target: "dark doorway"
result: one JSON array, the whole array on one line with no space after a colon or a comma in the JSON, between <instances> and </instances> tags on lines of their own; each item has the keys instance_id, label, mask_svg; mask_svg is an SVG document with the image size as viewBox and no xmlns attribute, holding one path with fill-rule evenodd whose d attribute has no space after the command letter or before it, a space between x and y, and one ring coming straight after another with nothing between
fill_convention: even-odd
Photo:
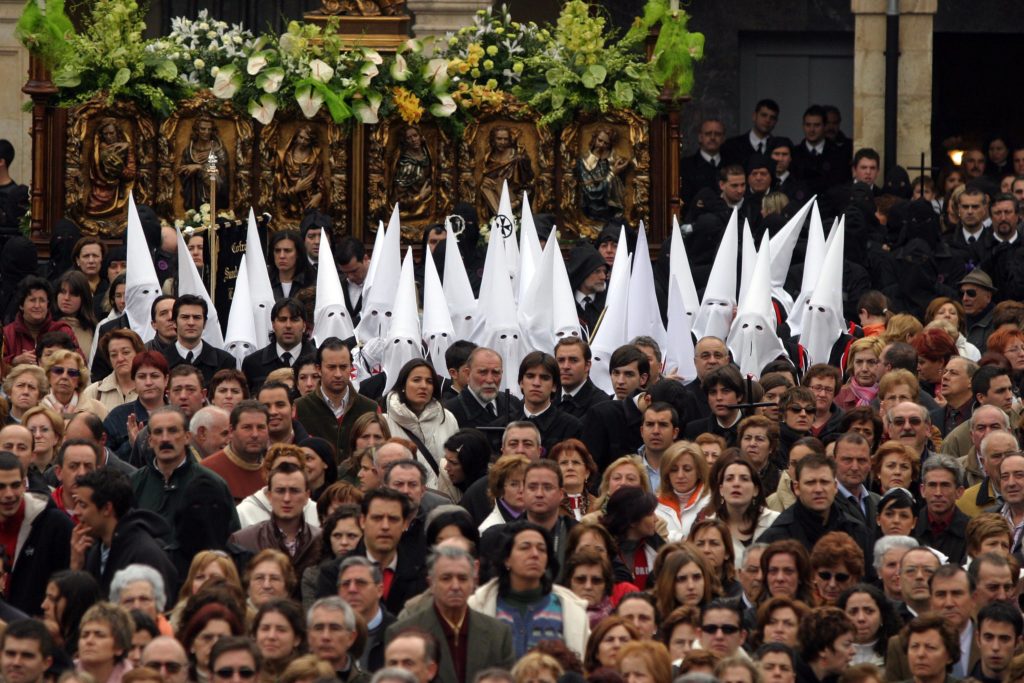
<instances>
[{"instance_id":1,"label":"dark doorway","mask_svg":"<svg viewBox=\"0 0 1024 683\"><path fill-rule=\"evenodd\" d=\"M992 135L1007 135L1014 144L1024 144L1024 120L1021 116L1022 97L1017 80L1014 75L1017 65L1024 61L1024 44L1016 34L974 34L935 33L934 38L932 132L933 159L946 160L945 141L958 136L963 144L985 145Z\"/></svg>"}]
</instances>

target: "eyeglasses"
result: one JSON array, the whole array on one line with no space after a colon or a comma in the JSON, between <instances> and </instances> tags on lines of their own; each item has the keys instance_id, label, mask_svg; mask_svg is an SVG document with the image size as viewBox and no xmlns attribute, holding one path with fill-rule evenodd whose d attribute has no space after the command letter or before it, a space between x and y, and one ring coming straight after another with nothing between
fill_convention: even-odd
<instances>
[{"instance_id":1,"label":"eyeglasses","mask_svg":"<svg viewBox=\"0 0 1024 683\"><path fill-rule=\"evenodd\" d=\"M143 663L143 666L159 670L165 670L170 674L177 674L183 669L185 665L179 662L167 661L151 661Z\"/></svg>"},{"instance_id":2,"label":"eyeglasses","mask_svg":"<svg viewBox=\"0 0 1024 683\"><path fill-rule=\"evenodd\" d=\"M833 577L837 583L845 583L849 581L851 577L851 574L839 572L835 573L827 571L818 571L817 574L818 578L825 582L833 581Z\"/></svg>"},{"instance_id":3,"label":"eyeglasses","mask_svg":"<svg viewBox=\"0 0 1024 683\"><path fill-rule=\"evenodd\" d=\"M230 667L218 668L213 672L216 678L225 679L231 678L237 674L241 679L248 680L254 678L257 672L253 669L248 667L242 667L236 668Z\"/></svg>"},{"instance_id":4,"label":"eyeglasses","mask_svg":"<svg viewBox=\"0 0 1024 683\"><path fill-rule=\"evenodd\" d=\"M971 288L961 290L962 297L968 297L973 298L977 296L979 290Z\"/></svg>"},{"instance_id":5,"label":"eyeglasses","mask_svg":"<svg viewBox=\"0 0 1024 683\"><path fill-rule=\"evenodd\" d=\"M62 376L66 374L71 378L77 378L81 376L81 371L74 368L66 368L62 366L54 366L49 369L51 373L57 376Z\"/></svg>"},{"instance_id":6,"label":"eyeglasses","mask_svg":"<svg viewBox=\"0 0 1024 683\"><path fill-rule=\"evenodd\" d=\"M701 626L701 630L706 634L712 635L720 631L725 635L732 635L737 633L741 630L739 626L730 624L705 624Z\"/></svg>"},{"instance_id":7,"label":"eyeglasses","mask_svg":"<svg viewBox=\"0 0 1024 683\"><path fill-rule=\"evenodd\" d=\"M900 416L892 418L892 424L898 427L901 427L908 423L912 426L917 427L921 426L925 421L919 416L905 417Z\"/></svg>"},{"instance_id":8,"label":"eyeglasses","mask_svg":"<svg viewBox=\"0 0 1024 683\"><path fill-rule=\"evenodd\" d=\"M808 414L813 414L817 409L813 406L791 405L787 407L788 412L795 414L803 413Z\"/></svg>"}]
</instances>

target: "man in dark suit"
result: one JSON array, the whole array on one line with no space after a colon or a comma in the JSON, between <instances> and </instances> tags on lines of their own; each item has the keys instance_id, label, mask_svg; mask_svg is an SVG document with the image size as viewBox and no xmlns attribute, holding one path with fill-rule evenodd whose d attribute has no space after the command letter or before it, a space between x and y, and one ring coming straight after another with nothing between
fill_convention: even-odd
<instances>
[{"instance_id":1,"label":"man in dark suit","mask_svg":"<svg viewBox=\"0 0 1024 683\"><path fill-rule=\"evenodd\" d=\"M588 339L596 326L604 308L607 294L607 282L609 267L599 252L589 244L582 242L573 247L569 254L567 270L574 295L577 315L584 335Z\"/></svg>"},{"instance_id":2,"label":"man in dark suit","mask_svg":"<svg viewBox=\"0 0 1024 683\"><path fill-rule=\"evenodd\" d=\"M537 426L541 434L543 449L548 453L560 442L569 438L579 438L582 426L579 419L562 411L554 402L552 398L560 394L560 375L558 365L554 357L541 351L533 351L525 356L519 368L518 382L524 398L521 408L510 416L506 415L499 416L491 426L504 428L510 422L526 420Z\"/></svg>"},{"instance_id":3,"label":"man in dark suit","mask_svg":"<svg viewBox=\"0 0 1024 683\"><path fill-rule=\"evenodd\" d=\"M556 361L558 365L561 388L558 404L561 411L582 420L593 406L611 400L610 396L598 388L589 377L592 356L590 346L581 339L573 337L561 339L557 342L554 351Z\"/></svg>"},{"instance_id":4,"label":"man in dark suit","mask_svg":"<svg viewBox=\"0 0 1024 683\"><path fill-rule=\"evenodd\" d=\"M399 614L409 599L415 597L427 588L424 572L424 557L405 553L399 542L406 524L413 512L411 501L407 495L391 489L379 488L367 492L361 504L360 524L364 533L363 538L353 550L339 558L332 559L322 564L317 590L318 598L338 594L338 578L340 565L348 556L360 556L365 557L381 568L383 576L383 604L393 614Z\"/></svg>"},{"instance_id":5,"label":"man in dark suit","mask_svg":"<svg viewBox=\"0 0 1024 683\"><path fill-rule=\"evenodd\" d=\"M468 608L467 602L475 587L475 560L469 552L454 542L446 542L436 547L428 561L431 602L389 627L386 633L387 643L403 631L412 628L419 629L434 636L439 644L440 658L436 680L440 683L467 683L474 680L478 672L491 667L510 668L515 660L511 631L508 625L494 618ZM457 632L452 625L458 625Z\"/></svg>"},{"instance_id":6,"label":"man in dark suit","mask_svg":"<svg viewBox=\"0 0 1024 683\"><path fill-rule=\"evenodd\" d=\"M361 240L350 236L343 239L338 246L335 257L339 272L345 277L342 281L342 289L345 301L345 305L354 326L358 324L360 320L364 282L368 271L370 259Z\"/></svg>"},{"instance_id":7,"label":"man in dark suit","mask_svg":"<svg viewBox=\"0 0 1024 683\"><path fill-rule=\"evenodd\" d=\"M721 147L721 155L725 164L735 164L745 167L750 156L755 153L767 155L771 134L777 124L779 115L779 105L773 99L763 99L757 102L752 117L752 126L750 130L744 133L728 139Z\"/></svg>"},{"instance_id":8,"label":"man in dark suit","mask_svg":"<svg viewBox=\"0 0 1024 683\"><path fill-rule=\"evenodd\" d=\"M617 397L622 396L616 400L598 403L589 411L584 419L583 439L601 472L618 457L635 454L643 443L640 432L643 417L638 405L638 395L647 384L650 368L647 356L635 346L627 345L616 349L609 362L610 370Z\"/></svg>"},{"instance_id":9,"label":"man in dark suit","mask_svg":"<svg viewBox=\"0 0 1024 683\"><path fill-rule=\"evenodd\" d=\"M804 204L811 196L809 189L805 183L793 173L792 165L794 144L788 137L772 137L768 146L768 154L775 163L773 187L772 191L781 191L792 201L800 205Z\"/></svg>"},{"instance_id":10,"label":"man in dark suit","mask_svg":"<svg viewBox=\"0 0 1024 683\"><path fill-rule=\"evenodd\" d=\"M469 367L469 384L457 397L445 403L445 408L452 413L461 428L477 428L493 423L498 417L518 414L521 410L522 405L518 398L500 392L499 388L502 382L502 357L495 351L486 347L477 347L470 355L468 363Z\"/></svg>"},{"instance_id":11,"label":"man in dark suit","mask_svg":"<svg viewBox=\"0 0 1024 683\"><path fill-rule=\"evenodd\" d=\"M871 446L863 436L855 432L848 432L840 436L836 442L834 454L837 470L836 476L838 489L837 498L847 511L861 518L867 529L875 530L877 513L880 496L868 490L865 483L871 471Z\"/></svg>"},{"instance_id":12,"label":"man in dark suit","mask_svg":"<svg viewBox=\"0 0 1024 683\"><path fill-rule=\"evenodd\" d=\"M203 341L202 336L208 320L208 307L206 301L199 296L186 294L179 297L175 302L172 311L177 334L176 343L164 352L170 369L184 363L197 367L203 375L205 383L209 384L214 374L219 370L236 368L235 358L230 354Z\"/></svg>"},{"instance_id":13,"label":"man in dark suit","mask_svg":"<svg viewBox=\"0 0 1024 683\"><path fill-rule=\"evenodd\" d=\"M813 105L804 112L803 120L804 140L792 151L794 172L804 179L812 193L822 196L830 188L849 179L848 162L850 157L825 138L824 133L824 111L819 105Z\"/></svg>"},{"instance_id":14,"label":"man in dark suit","mask_svg":"<svg viewBox=\"0 0 1024 683\"><path fill-rule=\"evenodd\" d=\"M988 217L988 197L981 189L968 185L958 199L960 226L945 237L950 248L961 253L965 258L976 266L990 259L995 244L990 230L985 228L985 221Z\"/></svg>"},{"instance_id":15,"label":"man in dark suit","mask_svg":"<svg viewBox=\"0 0 1024 683\"><path fill-rule=\"evenodd\" d=\"M303 338L306 325L304 307L294 298L285 298L276 302L271 311L273 337L270 344L248 355L243 361L242 370L248 380L251 394L255 394L271 372L284 367L292 368L299 357L314 354L317 350L312 342Z\"/></svg>"},{"instance_id":16,"label":"man in dark suit","mask_svg":"<svg viewBox=\"0 0 1024 683\"><path fill-rule=\"evenodd\" d=\"M684 157L681 161L680 173L682 182L681 196L683 201L684 210L688 210L694 196L702 189L708 188L718 192L719 170L722 166L721 147L725 138L725 130L723 124L714 118L701 122L698 138L699 150L691 156Z\"/></svg>"}]
</instances>

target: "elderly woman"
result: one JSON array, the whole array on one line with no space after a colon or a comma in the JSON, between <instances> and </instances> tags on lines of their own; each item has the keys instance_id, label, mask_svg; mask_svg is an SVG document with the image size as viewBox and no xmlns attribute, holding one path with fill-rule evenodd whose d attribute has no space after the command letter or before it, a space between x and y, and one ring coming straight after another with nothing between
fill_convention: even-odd
<instances>
[{"instance_id":1,"label":"elderly woman","mask_svg":"<svg viewBox=\"0 0 1024 683\"><path fill-rule=\"evenodd\" d=\"M104 334L99 343L98 349L109 361L113 371L101 380L88 385L82 393L82 398L95 399L105 406L108 410L112 410L118 406L134 400L138 397L131 370L135 355L145 350L142 340L135 332L129 329L117 329Z\"/></svg>"},{"instance_id":2,"label":"elderly woman","mask_svg":"<svg viewBox=\"0 0 1024 683\"><path fill-rule=\"evenodd\" d=\"M900 643L906 653L911 675L911 683L941 683L945 681L954 680L949 673L961 657L960 637L940 614L928 613L918 616L909 622L904 631L906 641Z\"/></svg>"},{"instance_id":3,"label":"elderly woman","mask_svg":"<svg viewBox=\"0 0 1024 683\"><path fill-rule=\"evenodd\" d=\"M920 471L920 458L909 447L902 443L894 441L890 441L883 444L873 455L872 472L874 480L878 482L878 492L883 495L893 488L902 488L910 490L913 482L917 481Z\"/></svg>"},{"instance_id":4,"label":"elderly woman","mask_svg":"<svg viewBox=\"0 0 1024 683\"><path fill-rule=\"evenodd\" d=\"M174 636L174 632L170 623L163 615L167 600L164 577L152 567L142 564L131 564L115 573L111 581L109 593L111 602L117 604L126 610L140 610L155 621L162 635Z\"/></svg>"},{"instance_id":5,"label":"elderly woman","mask_svg":"<svg viewBox=\"0 0 1024 683\"><path fill-rule=\"evenodd\" d=\"M660 479L657 514L668 526L668 540L673 541L683 539L689 535L690 529L700 513L710 502L710 489L707 485L709 470L705 456L695 445L689 442L681 441L673 444L662 454L660 465Z\"/></svg>"},{"instance_id":6,"label":"elderly woman","mask_svg":"<svg viewBox=\"0 0 1024 683\"><path fill-rule=\"evenodd\" d=\"M107 602L100 602L89 608L83 615L79 632L78 649L78 657L75 662L76 670L90 674L97 681L104 681L108 683L119 683L124 675L132 665L125 659L131 647L134 625L127 610Z\"/></svg>"},{"instance_id":7,"label":"elderly woman","mask_svg":"<svg viewBox=\"0 0 1024 683\"><path fill-rule=\"evenodd\" d=\"M598 468L585 444L577 439L565 439L557 444L546 457L556 462L562 472L564 497L562 503L563 512L572 516L579 521L594 508L596 499L588 490L590 481L598 475Z\"/></svg>"},{"instance_id":8,"label":"elderly woman","mask_svg":"<svg viewBox=\"0 0 1024 683\"><path fill-rule=\"evenodd\" d=\"M842 592L860 581L864 574L864 558L863 551L847 533L835 531L824 534L815 544L810 555L812 578L816 606L835 606Z\"/></svg>"},{"instance_id":9,"label":"elderly woman","mask_svg":"<svg viewBox=\"0 0 1024 683\"><path fill-rule=\"evenodd\" d=\"M538 651L534 651L527 654L517 661L511 671L514 683L557 683L561 678L564 672L563 667L555 657Z\"/></svg>"},{"instance_id":10,"label":"elderly woman","mask_svg":"<svg viewBox=\"0 0 1024 683\"><path fill-rule=\"evenodd\" d=\"M849 379L836 395L834 402L843 412L859 406L870 406L877 396L878 390L878 383L882 373L881 357L884 343L878 336L858 339L850 345L848 366L849 370Z\"/></svg>"},{"instance_id":11,"label":"elderly woman","mask_svg":"<svg viewBox=\"0 0 1024 683\"><path fill-rule=\"evenodd\" d=\"M594 505L594 510L585 515L583 521L590 521L598 523L611 495L617 490L625 486L641 487L647 492L654 493L645 469L643 462L637 455L619 457L608 465L604 472L599 486L597 499Z\"/></svg>"},{"instance_id":12,"label":"elderly woman","mask_svg":"<svg viewBox=\"0 0 1024 683\"><path fill-rule=\"evenodd\" d=\"M709 467L713 465L726 449L727 445L725 439L718 435L706 432L699 435L695 438L694 442L704 455Z\"/></svg>"},{"instance_id":13,"label":"elderly woman","mask_svg":"<svg viewBox=\"0 0 1024 683\"><path fill-rule=\"evenodd\" d=\"M525 468L529 463L529 459L520 454L509 454L500 457L491 467L488 476L488 497L494 501L494 508L479 526L481 534L491 527L512 522L522 517L525 508L524 493Z\"/></svg>"},{"instance_id":14,"label":"elderly woman","mask_svg":"<svg viewBox=\"0 0 1024 683\"><path fill-rule=\"evenodd\" d=\"M82 356L77 351L59 350L52 354L43 367L50 384L50 392L42 399L41 404L53 409L67 419L77 412L89 412L103 420L107 417L109 409L97 400L82 397L81 392L89 383L89 371Z\"/></svg>"},{"instance_id":15,"label":"elderly woman","mask_svg":"<svg viewBox=\"0 0 1024 683\"><path fill-rule=\"evenodd\" d=\"M632 575L632 583L644 590L648 585L652 566L658 550L665 542L663 538L657 534L656 523L657 517L655 513L658 505L657 499L651 494L638 487L626 486L618 489L611 495L601 522L618 544L620 558Z\"/></svg>"},{"instance_id":16,"label":"elderly woman","mask_svg":"<svg viewBox=\"0 0 1024 683\"><path fill-rule=\"evenodd\" d=\"M884 342L887 345L895 342L910 343L911 339L923 330L923 325L915 316L908 313L901 313L892 316L886 324L885 332L881 335Z\"/></svg>"},{"instance_id":17,"label":"elderly woman","mask_svg":"<svg viewBox=\"0 0 1024 683\"><path fill-rule=\"evenodd\" d=\"M304 652L307 632L305 616L300 605L290 600L273 600L263 604L257 613L252 625L250 635L258 647L263 660L263 666L260 678L261 683L275 683L291 661Z\"/></svg>"},{"instance_id":18,"label":"elderly woman","mask_svg":"<svg viewBox=\"0 0 1024 683\"><path fill-rule=\"evenodd\" d=\"M960 301L947 297L937 297L928 304L923 321L926 325L935 320L944 320L949 322L953 327L957 335L955 341L956 346L959 354L975 362L979 360L981 356L979 349L965 338L966 326L966 312Z\"/></svg>"},{"instance_id":19,"label":"elderly woman","mask_svg":"<svg viewBox=\"0 0 1024 683\"><path fill-rule=\"evenodd\" d=\"M54 464L54 460L64 436L65 426L63 418L51 409L38 404L24 413L22 424L33 434L33 452L32 465L41 473L45 473Z\"/></svg>"},{"instance_id":20,"label":"elderly woman","mask_svg":"<svg viewBox=\"0 0 1024 683\"><path fill-rule=\"evenodd\" d=\"M903 556L908 550L919 547L918 541L910 536L893 536L882 537L876 541L873 551L873 566L879 578L879 584L888 599L896 604L903 601L900 582L900 565Z\"/></svg>"},{"instance_id":21,"label":"elderly woman","mask_svg":"<svg viewBox=\"0 0 1024 683\"><path fill-rule=\"evenodd\" d=\"M297 578L290 559L287 555L277 550L267 549L259 552L249 561L245 574L245 583L249 605L257 609L270 600L287 598L293 594L297 583Z\"/></svg>"},{"instance_id":22,"label":"elderly woman","mask_svg":"<svg viewBox=\"0 0 1024 683\"><path fill-rule=\"evenodd\" d=\"M9 371L3 383L3 389L10 402L10 410L7 423L20 424L24 415L27 410L39 404L42 399L49 391L49 384L46 373L36 365L23 364L16 366Z\"/></svg>"},{"instance_id":23,"label":"elderly woman","mask_svg":"<svg viewBox=\"0 0 1024 683\"><path fill-rule=\"evenodd\" d=\"M458 431L459 425L452 413L443 407L440 401L440 384L432 365L421 357L407 362L400 370L393 386L385 400L385 417L393 437L407 438L416 444L416 458L428 468L427 487L436 489L454 500L461 497L461 492L452 482L443 466L446 441Z\"/></svg>"},{"instance_id":24,"label":"elderly woman","mask_svg":"<svg viewBox=\"0 0 1024 683\"><path fill-rule=\"evenodd\" d=\"M982 513L972 518L968 523L965 530L968 560L964 567L969 567L973 560L985 553L993 552L1009 557L1014 538L1014 532L1008 521L999 513L992 512Z\"/></svg>"},{"instance_id":25,"label":"elderly woman","mask_svg":"<svg viewBox=\"0 0 1024 683\"><path fill-rule=\"evenodd\" d=\"M583 658L590 631L586 602L564 587L553 584L550 559L557 556L549 531L528 521L517 521L507 525L501 548L494 564L498 576L478 588L469 599L469 607L489 616L495 617L509 624L514 635L513 646L516 657L520 658L542 640L554 638L563 640L570 650Z\"/></svg>"}]
</instances>

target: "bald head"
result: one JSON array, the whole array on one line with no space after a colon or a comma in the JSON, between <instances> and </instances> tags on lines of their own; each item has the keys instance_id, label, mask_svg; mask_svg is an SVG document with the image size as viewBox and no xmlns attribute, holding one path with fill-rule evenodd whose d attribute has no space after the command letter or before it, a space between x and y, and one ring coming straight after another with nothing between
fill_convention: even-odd
<instances>
[{"instance_id":1,"label":"bald head","mask_svg":"<svg viewBox=\"0 0 1024 683\"><path fill-rule=\"evenodd\" d=\"M390 464L402 460L412 460L414 457L411 451L403 445L396 443L386 443L378 448L376 456L376 462L381 472L384 472Z\"/></svg>"},{"instance_id":2,"label":"bald head","mask_svg":"<svg viewBox=\"0 0 1024 683\"><path fill-rule=\"evenodd\" d=\"M0 450L10 452L17 456L27 470L32 461L34 446L34 437L28 428L22 425L8 425L0 429Z\"/></svg>"},{"instance_id":3,"label":"bald head","mask_svg":"<svg viewBox=\"0 0 1024 683\"><path fill-rule=\"evenodd\" d=\"M163 674L165 683L186 683L188 679L188 658L184 649L177 639L167 636L158 636L145 646L142 653L141 664L159 671Z\"/></svg>"}]
</instances>

